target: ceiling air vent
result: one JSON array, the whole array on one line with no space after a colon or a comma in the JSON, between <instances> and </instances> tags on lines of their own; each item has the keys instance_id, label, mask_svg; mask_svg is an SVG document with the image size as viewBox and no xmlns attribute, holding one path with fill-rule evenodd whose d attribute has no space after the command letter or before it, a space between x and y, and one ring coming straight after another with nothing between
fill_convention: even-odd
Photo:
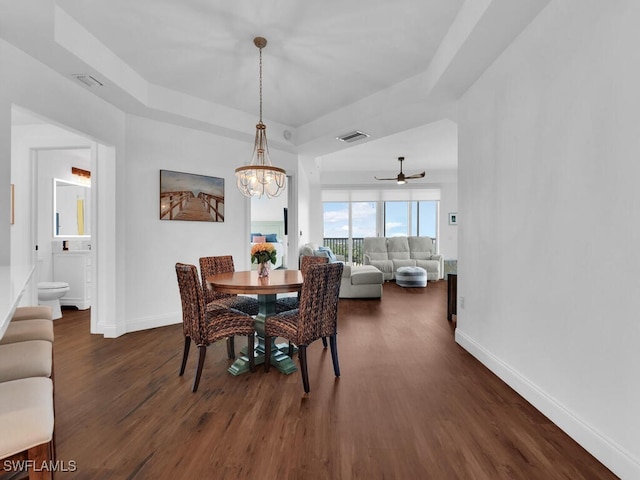
<instances>
[{"instance_id":1,"label":"ceiling air vent","mask_svg":"<svg viewBox=\"0 0 640 480\"><path fill-rule=\"evenodd\" d=\"M79 81L89 87L102 86L103 86L103 83L97 80L97 79L90 75L82 74L74 74L73 76Z\"/></svg>"},{"instance_id":2,"label":"ceiling air vent","mask_svg":"<svg viewBox=\"0 0 640 480\"><path fill-rule=\"evenodd\" d=\"M360 131L352 131L354 132L347 133L347 134L336 137L336 139L349 143L350 143L369 137L370 135Z\"/></svg>"}]
</instances>

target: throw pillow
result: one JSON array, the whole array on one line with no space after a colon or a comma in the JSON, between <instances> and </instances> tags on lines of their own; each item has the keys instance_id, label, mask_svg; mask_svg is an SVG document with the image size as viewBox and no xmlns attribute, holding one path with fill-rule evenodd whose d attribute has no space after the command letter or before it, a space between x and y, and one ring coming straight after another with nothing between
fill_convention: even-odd
<instances>
[{"instance_id":1,"label":"throw pillow","mask_svg":"<svg viewBox=\"0 0 640 480\"><path fill-rule=\"evenodd\" d=\"M334 263L337 262L337 258L330 248L325 246L321 246L317 249L322 252L326 252L326 256L328 256L330 263Z\"/></svg>"},{"instance_id":2,"label":"throw pillow","mask_svg":"<svg viewBox=\"0 0 640 480\"><path fill-rule=\"evenodd\" d=\"M265 241L271 243L278 243L277 234L266 234L266 236Z\"/></svg>"},{"instance_id":3,"label":"throw pillow","mask_svg":"<svg viewBox=\"0 0 640 480\"><path fill-rule=\"evenodd\" d=\"M253 243L263 243L266 241L266 237L264 236L257 236L257 235L253 237Z\"/></svg>"},{"instance_id":4,"label":"throw pillow","mask_svg":"<svg viewBox=\"0 0 640 480\"><path fill-rule=\"evenodd\" d=\"M251 236L251 242L254 243L255 243L254 238L256 236L262 236L262 234L260 233L256 233L258 232L254 233L252 231Z\"/></svg>"}]
</instances>

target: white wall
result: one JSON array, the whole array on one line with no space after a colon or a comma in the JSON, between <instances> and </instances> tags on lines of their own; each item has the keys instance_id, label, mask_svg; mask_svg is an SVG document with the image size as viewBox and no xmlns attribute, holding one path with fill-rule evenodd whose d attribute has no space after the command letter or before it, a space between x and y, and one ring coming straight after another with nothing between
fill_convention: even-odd
<instances>
[{"instance_id":1,"label":"white wall","mask_svg":"<svg viewBox=\"0 0 640 480\"><path fill-rule=\"evenodd\" d=\"M69 79L53 71L4 41L0 39L0 191L9 191L9 183L14 183L22 206L30 201L32 193L32 175L30 162L17 162L13 166L11 159L11 116L14 105L36 113L59 125L63 125L76 132L82 132L84 137L103 142L113 154L100 165L100 177L111 180L102 186L102 194L108 201L101 202L103 209L99 234L103 236L100 249L95 253L96 263L101 272L101 280L97 286L94 298L100 305L96 319L92 310L92 327L94 331L116 335L124 332L124 275L123 232L115 222L118 212L122 212L123 206L115 192L118 165L124 161L124 114ZM31 217L25 218L21 217L15 219L20 222L12 226L7 222L0 222L0 265L22 264L29 261L22 252L14 259L12 254L14 250L31 251L31 228L24 222L31 221ZM4 204L5 196L0 196L0 210ZM35 291L31 284L27 289ZM24 250L24 245L29 245L28 250Z\"/></svg>"},{"instance_id":2,"label":"white wall","mask_svg":"<svg viewBox=\"0 0 640 480\"><path fill-rule=\"evenodd\" d=\"M124 196L127 207L126 221L126 302L127 332L181 321L181 309L175 271L175 262L198 264L200 256L233 254L236 270L250 269L250 227L248 214L250 200L242 195L235 186L234 169L250 159L252 145L211 134L134 116L127 116L127 158ZM159 219L159 173L161 169L225 178L225 221L221 222L168 221ZM272 155L278 158L278 165L286 169L289 174L296 175L296 156L273 150ZM279 206L280 217L282 221L282 208Z\"/></svg>"},{"instance_id":3,"label":"white wall","mask_svg":"<svg viewBox=\"0 0 640 480\"><path fill-rule=\"evenodd\" d=\"M283 210L287 205L287 190L285 189L279 196L271 199L266 196L266 195L260 198L256 197L251 199L251 221L273 221L282 222L284 221Z\"/></svg>"},{"instance_id":4,"label":"white wall","mask_svg":"<svg viewBox=\"0 0 640 480\"><path fill-rule=\"evenodd\" d=\"M458 209L458 184L457 171L448 179L443 178L441 182L441 196L439 208L438 246L440 254L446 259L458 259L458 225L449 225L449 213L457 213Z\"/></svg>"},{"instance_id":5,"label":"white wall","mask_svg":"<svg viewBox=\"0 0 640 480\"><path fill-rule=\"evenodd\" d=\"M9 183L16 183L16 191L31 199L31 162L11 162L11 108L16 105L99 142L96 179L99 183L98 202L99 214L93 223L99 240L96 255L100 290L94 298L99 315L94 333L116 336L132 331L182 321L174 266L177 261L196 263L201 255L233 254L238 269L249 268L249 201L235 189L234 169L250 160L252 144L125 114L97 97L87 89L56 73L0 39L0 191L9 191ZM226 218L224 223L159 221L159 172L160 168L225 177L226 183ZM13 249L18 257L15 262L27 262L30 248L24 249L18 245L30 244L31 229L8 225L9 221L0 223L0 265L11 265ZM293 176L297 176L297 156L272 149L273 158ZM0 197L0 206L9 210L8 195Z\"/></svg>"},{"instance_id":6,"label":"white wall","mask_svg":"<svg viewBox=\"0 0 640 480\"><path fill-rule=\"evenodd\" d=\"M322 240L322 206L318 182L319 176L313 159L302 157L299 161L299 168L298 203L297 207L299 212L298 221L297 232L290 232L289 236L291 240L293 234L297 234L299 247L306 243L313 242L320 243Z\"/></svg>"},{"instance_id":7,"label":"white wall","mask_svg":"<svg viewBox=\"0 0 640 480\"><path fill-rule=\"evenodd\" d=\"M640 321L640 297L633 291L640 275L638 252L640 225L635 219L640 208L640 89L640 3L631 0L603 1L555 0L532 23L470 89L459 104L459 295L464 297L465 307L458 305L457 340L618 475L625 479L640 478Z\"/></svg>"},{"instance_id":8,"label":"white wall","mask_svg":"<svg viewBox=\"0 0 640 480\"><path fill-rule=\"evenodd\" d=\"M75 166L90 170L90 162L79 160L75 154L72 161L68 155L58 159L57 153L69 147L74 146L90 148L91 143L88 139L49 124L35 124L31 125L14 125L11 129L11 148L12 182L21 185L16 190L15 214L16 222L11 228L11 264L16 265L29 264L33 259L33 246L31 240L31 229L36 227L38 235L37 242L39 249L38 253L48 258L51 252L52 230L52 186L54 177L74 181L70 167ZM42 213L34 223L30 217L34 209L32 205L32 179L38 176L37 195L39 205L36 210ZM41 151L43 156L50 156L48 164L43 167L39 176L35 170L36 166L32 157L36 149L47 149ZM23 303L31 303L36 300L26 293L22 300ZM45 277L50 279L50 266L45 265Z\"/></svg>"}]
</instances>

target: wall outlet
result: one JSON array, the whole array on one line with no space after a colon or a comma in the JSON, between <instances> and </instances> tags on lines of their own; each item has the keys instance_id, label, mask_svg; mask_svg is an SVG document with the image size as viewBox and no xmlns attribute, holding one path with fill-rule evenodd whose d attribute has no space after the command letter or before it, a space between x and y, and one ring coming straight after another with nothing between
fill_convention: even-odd
<instances>
[{"instance_id":1,"label":"wall outlet","mask_svg":"<svg viewBox=\"0 0 640 480\"><path fill-rule=\"evenodd\" d=\"M460 308L463 309L465 308L465 298L464 296L460 296L459 298L460 304Z\"/></svg>"}]
</instances>

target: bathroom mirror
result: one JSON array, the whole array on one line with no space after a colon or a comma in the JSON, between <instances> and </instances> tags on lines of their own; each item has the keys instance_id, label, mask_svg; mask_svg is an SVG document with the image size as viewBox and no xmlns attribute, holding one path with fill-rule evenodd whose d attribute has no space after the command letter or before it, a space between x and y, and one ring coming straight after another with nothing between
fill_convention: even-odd
<instances>
[{"instance_id":1,"label":"bathroom mirror","mask_svg":"<svg viewBox=\"0 0 640 480\"><path fill-rule=\"evenodd\" d=\"M91 195L90 186L56 178L54 181L54 186L53 190L54 194L53 205L54 203L53 233L54 237L90 238L91 235L90 206Z\"/></svg>"}]
</instances>

